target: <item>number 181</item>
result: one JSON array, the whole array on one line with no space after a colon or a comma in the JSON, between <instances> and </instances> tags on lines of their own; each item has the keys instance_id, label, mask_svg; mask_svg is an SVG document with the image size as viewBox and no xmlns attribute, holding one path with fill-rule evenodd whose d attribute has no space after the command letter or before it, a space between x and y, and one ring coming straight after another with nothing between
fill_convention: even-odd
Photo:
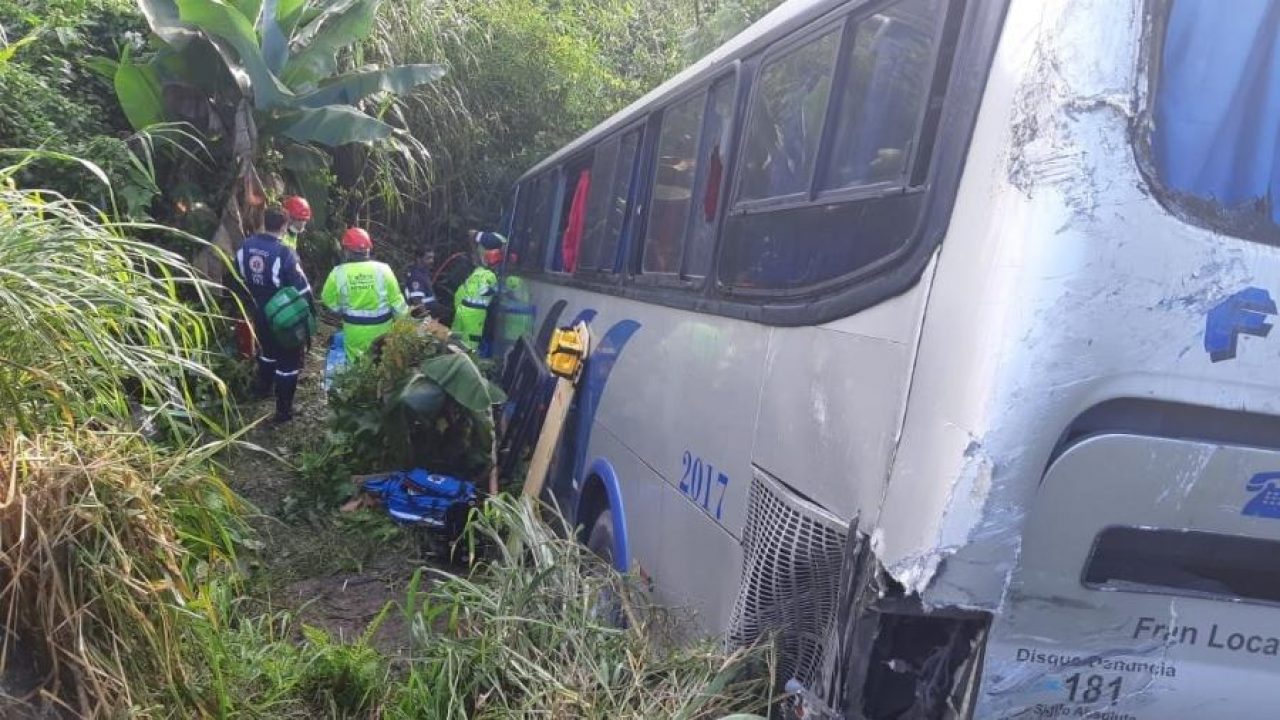
<instances>
[{"instance_id":1,"label":"number 181","mask_svg":"<svg viewBox=\"0 0 1280 720\"><path fill-rule=\"evenodd\" d=\"M1095 703L1102 699L1104 694L1109 694L1111 703L1117 702L1120 696L1123 677L1117 676L1108 682L1104 676L1093 674L1084 677L1080 672L1066 678L1065 683L1069 690L1068 701L1082 703Z\"/></svg>"}]
</instances>

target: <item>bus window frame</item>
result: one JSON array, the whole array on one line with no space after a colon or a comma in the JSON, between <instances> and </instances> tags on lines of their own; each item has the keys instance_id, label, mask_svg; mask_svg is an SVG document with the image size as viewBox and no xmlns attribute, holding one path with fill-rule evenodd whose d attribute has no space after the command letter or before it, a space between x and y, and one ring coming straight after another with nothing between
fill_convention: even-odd
<instances>
[{"instance_id":1,"label":"bus window frame","mask_svg":"<svg viewBox=\"0 0 1280 720\"><path fill-rule=\"evenodd\" d=\"M727 134L728 138L727 149L722 151L721 168L722 177L716 200L716 216L712 219L710 263L704 276L690 276L689 271L691 247L690 236L696 224L699 202L691 202L690 211L687 219L685 239L682 255L680 277L701 288L706 286L708 279L714 277L723 220L728 215L727 200L731 197L728 192L736 166L737 147L739 142L740 116L739 102L743 94L743 63L736 60L730 72L713 75L706 89L706 96L700 139L706 141L707 115L713 101L712 92L720 82L732 83L732 91L728 101ZM698 168L693 188L703 187L704 194L707 168L703 166ZM698 152L700 158L704 148L700 146Z\"/></svg>"},{"instance_id":2,"label":"bus window frame","mask_svg":"<svg viewBox=\"0 0 1280 720\"><path fill-rule=\"evenodd\" d=\"M811 170L807 189L803 192L762 199L737 201L739 177L734 178L733 203L727 214L740 216L788 210L817 205L830 205L876 199L918 191L928 178L922 178L919 184L913 184L920 174L918 164L925 160L919 152L931 106L940 89L944 105L947 93L945 88L938 88L940 58L944 42L934 42L928 62L933 71L926 101L919 110L914 125L914 141L902 173L895 179L847 187L824 189L820 186L831 161L829 150L838 125L840 109L838 91L848 77L849 65L845 56L855 41L860 23L902 0L886 0L882 2L870 2L849 11L838 21L843 23L820 140L818 155ZM795 44L789 44L775 53L772 48L761 55L757 75L775 54L788 52ZM746 110L752 109L758 89L757 82ZM809 32L795 42L806 41L821 33ZM861 272L855 272L839 278L846 282ZM751 119L743 117L744 127ZM948 75L954 64L954 60L948 68ZM756 291L752 294L776 291Z\"/></svg>"},{"instance_id":3,"label":"bus window frame","mask_svg":"<svg viewBox=\"0 0 1280 720\"><path fill-rule=\"evenodd\" d=\"M923 186L928 177L921 177L919 164L928 159L919 152L926 135L927 123L933 103L941 94L941 103L945 104L948 93L945 86L939 87L940 76L952 73L954 61L947 66L945 74L940 71L948 18L944 17L939 36L931 49L927 65L933 69L925 100L918 111L912 136L915 140L912 145L901 174L896 179L860 185L823 189L821 185L830 166L831 154L820 154L810 186L811 200L824 204L831 204L878 198L900 193L904 194ZM840 62L833 85L833 101L835 91L847 78L849 64L843 60L845 53L855 41L859 26L875 14L902 0L888 0L882 3L874 3L863 12L861 7L851 13L840 49ZM822 140L822 147L828 147L839 118L839 104L833 102L828 105L829 112ZM948 4L956 0L943 0Z\"/></svg>"},{"instance_id":4,"label":"bus window frame","mask_svg":"<svg viewBox=\"0 0 1280 720\"><path fill-rule=\"evenodd\" d=\"M628 273L628 265L625 254L628 230L635 224L635 214L640 188L641 172L644 166L647 135L646 130L648 124L646 116L605 136L592 146L594 150L617 139L620 145L630 132L638 132L638 139L631 167L631 179L628 195L626 212L614 250L614 254L608 267L582 268L575 270L573 277L582 280L606 283L612 285L621 284ZM619 259L623 260L619 269Z\"/></svg>"},{"instance_id":5,"label":"bus window frame","mask_svg":"<svg viewBox=\"0 0 1280 720\"><path fill-rule=\"evenodd\" d=\"M703 98L702 111L698 125L698 142L694 154L701 159L708 111L712 98L711 90L720 82L727 80L733 84L730 106L733 110L729 119L731 144L736 159L739 142L739 100L742 94L743 64L739 59L729 67L702 80L686 91L669 99L658 109L650 113L648 124L653 141L649 147L650 165L646 174L645 199L642 216L632 237L636 242L628 274L630 282L636 285L690 291L704 290L714 272L720 244L720 232L726 211L722 204L718 209L712 237L712 264L706 277L687 277L689 249L688 244L696 204L692 196L684 219L679 270L675 273L643 272L643 256L653 190L656 186L658 167L657 151L661 140L662 122L668 109L701 94ZM706 168L697 167L691 188L691 194L697 186ZM720 199L723 204L725 188L722 182ZM726 162L724 173L732 172L732 168Z\"/></svg>"},{"instance_id":6,"label":"bus window frame","mask_svg":"<svg viewBox=\"0 0 1280 720\"><path fill-rule=\"evenodd\" d=\"M503 227L506 236L511 239L511 249L522 254L524 238L517 235L517 228L523 219L522 213L528 213L528 205L523 203L524 187L525 183L517 183L514 187L513 194L510 200L511 213Z\"/></svg>"},{"instance_id":7,"label":"bus window frame","mask_svg":"<svg viewBox=\"0 0 1280 720\"><path fill-rule=\"evenodd\" d=\"M741 116L741 130L735 150L735 172L731 182L732 190L728 197L732 200L724 215L743 215L786 208L811 203L813 172L821 162L823 144L827 139L827 123L831 116L831 101L840 69L845 39L849 31L850 18L858 9L844 11L836 18L825 18L800 31L794 36L773 44L754 56L751 89ZM837 39L822 127L808 186L803 191L761 198L741 200L742 175L737 171L740 167L756 101L761 91L761 76L771 62L834 31Z\"/></svg>"},{"instance_id":8,"label":"bus window frame","mask_svg":"<svg viewBox=\"0 0 1280 720\"><path fill-rule=\"evenodd\" d=\"M607 149L616 142L617 146L613 150L613 157L614 167L610 169L604 190L611 193L613 180L617 174L616 164L621 151L621 136L615 133L603 138L592 146L592 159L590 169L590 185L588 193L584 233L577 266L573 272L573 276L579 276L598 269L584 267L583 262L586 248L593 235L592 201L597 197L596 193L602 188L596 166L602 155L602 151ZM604 230L607 230L607 204L603 213L606 219Z\"/></svg>"},{"instance_id":9,"label":"bus window frame","mask_svg":"<svg viewBox=\"0 0 1280 720\"><path fill-rule=\"evenodd\" d=\"M573 277L576 273L576 267L574 273L552 267L563 242L563 231L560 220L564 219L566 210L565 203L572 195L574 191L568 187L570 179L567 169L573 167L591 169L595 153L601 143L597 143L581 149L556 166L557 186L556 204L553 208L554 221L549 229L550 236L542 270L550 275L558 277ZM576 170L572 184L576 187Z\"/></svg>"},{"instance_id":10,"label":"bus window frame","mask_svg":"<svg viewBox=\"0 0 1280 720\"><path fill-rule=\"evenodd\" d=\"M520 268L522 272L541 272L543 267L547 248L545 244L542 249L543 258L539 258L527 253L530 238L521 229L521 245L516 249L521 255ZM524 179L518 186L516 203L520 202L519 198L521 194L527 195L529 203L537 203L536 189L539 183L553 177L556 172L556 168L548 168L541 173ZM549 237L552 212L548 215L548 226L544 229ZM534 209L530 206L526 212L530 212Z\"/></svg>"},{"instance_id":11,"label":"bus window frame","mask_svg":"<svg viewBox=\"0 0 1280 720\"><path fill-rule=\"evenodd\" d=\"M854 279L844 275L837 283L766 295L727 294L715 283L705 283L699 292L635 283L637 235L643 232L648 187L640 189L629 227L620 241L621 269L614 276L585 278L547 273L529 268L527 277L565 287L607 294L644 303L781 327L809 326L840 319L874 306L909 289L918 282L949 226L1010 0L948 0L948 26L954 21L954 45L945 76L935 76L933 84L942 87L944 100L936 115L925 180L915 188L926 194L915 235L903 243L891 266L877 267L878 272ZM865 2L853 7L829 8L775 35L767 35L723 64L709 67L703 74L689 79L691 87L718 76L732 63L744 68L739 77L739 92L752 92L761 57L771 48L853 14L884 6L884 2ZM675 91L655 102L655 109L639 109L630 121L645 125L640 154L645 163L656 150L649 125L656 110L685 93ZM748 108L739 96L734 148L726 172L732 175L736 193L737 167ZM722 210L711 271L716 276L723 248L723 225L730 211ZM522 183L559 168L548 163L530 169L540 171L521 177Z\"/></svg>"},{"instance_id":12,"label":"bus window frame","mask_svg":"<svg viewBox=\"0 0 1280 720\"><path fill-rule=\"evenodd\" d=\"M917 156L928 129L925 125L932 104L939 100L945 112L959 52L958 46L944 68L940 64L954 5L964 4L963 14L971 5L973 0L942 0L947 13L929 55L930 79L927 99L917 111L913 143L902 174L893 180L821 191L820 183L830 160L828 150L838 123L840 106L836 101L839 82L847 78L848 64L845 56L856 36L859 25L875 14L906 0L885 0L881 2L870 2L849 11L839 20L844 23L837 49L826 113L818 147L818 157L810 174L810 183L806 192L736 204L730 212L734 217L816 207L847 204L891 197L929 193L927 174L922 184L912 186L911 181L919 175L918 163L927 160ZM910 254L918 239L927 229L930 198L926 195L907 239L897 248L884 256L836 277L795 288L754 288L731 285L722 281L717 273L715 284L717 291L724 296L744 299L787 299L820 296L847 286L857 286L901 261L903 256ZM756 71L758 75L767 63L772 49L765 51ZM937 136L943 129L940 116L931 131ZM813 39L814 32L803 34L803 40ZM739 178L734 177L735 197Z\"/></svg>"}]
</instances>

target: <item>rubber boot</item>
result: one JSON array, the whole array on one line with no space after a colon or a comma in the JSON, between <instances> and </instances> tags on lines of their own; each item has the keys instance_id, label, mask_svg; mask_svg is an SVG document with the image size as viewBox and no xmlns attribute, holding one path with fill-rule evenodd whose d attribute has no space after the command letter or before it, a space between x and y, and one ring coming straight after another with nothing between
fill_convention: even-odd
<instances>
[{"instance_id":1,"label":"rubber boot","mask_svg":"<svg viewBox=\"0 0 1280 720\"><path fill-rule=\"evenodd\" d=\"M252 389L252 395L254 399L263 400L269 398L272 393L273 385L276 381L275 371L276 363L268 363L258 359L257 366L257 376Z\"/></svg>"},{"instance_id":2,"label":"rubber boot","mask_svg":"<svg viewBox=\"0 0 1280 720\"><path fill-rule=\"evenodd\" d=\"M298 380L298 375L284 377L276 376L275 380L276 390L276 413L273 419L274 423L284 423L292 419L293 413L293 403Z\"/></svg>"}]
</instances>

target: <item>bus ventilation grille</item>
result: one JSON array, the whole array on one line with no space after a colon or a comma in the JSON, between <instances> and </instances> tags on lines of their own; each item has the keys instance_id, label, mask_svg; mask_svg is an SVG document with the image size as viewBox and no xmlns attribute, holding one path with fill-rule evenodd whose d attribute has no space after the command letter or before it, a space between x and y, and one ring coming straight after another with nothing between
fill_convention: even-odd
<instances>
[{"instance_id":1,"label":"bus ventilation grille","mask_svg":"<svg viewBox=\"0 0 1280 720\"><path fill-rule=\"evenodd\" d=\"M753 467L754 477L750 491L746 524L742 535L743 571L739 592L734 605L728 640L733 646L747 646L768 635L777 641L779 681L795 679L805 684L812 683L822 657L823 644L834 618L848 525L824 509L801 496L760 469Z\"/></svg>"}]
</instances>

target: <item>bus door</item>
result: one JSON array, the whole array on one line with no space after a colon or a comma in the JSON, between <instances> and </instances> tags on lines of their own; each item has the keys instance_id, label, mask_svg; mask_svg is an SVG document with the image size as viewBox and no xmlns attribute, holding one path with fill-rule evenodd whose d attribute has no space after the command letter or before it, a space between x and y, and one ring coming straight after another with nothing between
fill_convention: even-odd
<instances>
[{"instance_id":1,"label":"bus door","mask_svg":"<svg viewBox=\"0 0 1280 720\"><path fill-rule=\"evenodd\" d=\"M1280 451L1113 433L1086 439L1064 451L1050 466L1028 516L1020 561L1002 609L993 622L984 668L978 718L1094 718L1100 720L1194 720L1205 717L1240 718L1280 718L1280 692L1276 687L1280 661Z\"/></svg>"}]
</instances>

